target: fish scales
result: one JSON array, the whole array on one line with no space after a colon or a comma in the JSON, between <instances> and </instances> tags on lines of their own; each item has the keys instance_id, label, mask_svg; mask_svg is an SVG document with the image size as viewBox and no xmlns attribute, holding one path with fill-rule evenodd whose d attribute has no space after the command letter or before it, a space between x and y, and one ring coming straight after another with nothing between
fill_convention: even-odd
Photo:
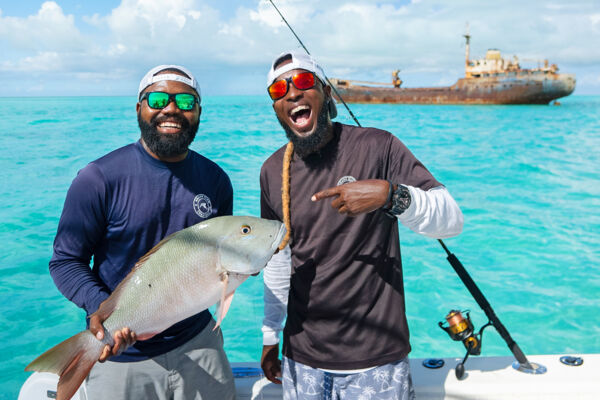
<instances>
[{"instance_id":1,"label":"fish scales","mask_svg":"<svg viewBox=\"0 0 600 400\"><path fill-rule=\"evenodd\" d=\"M194 228L172 239L169 247L162 247L145 262L143 267L136 270L127 282L114 313L107 320L104 325L111 333L128 323L130 328L141 336L150 333L158 333L177 322L210 306L218 301L222 290L223 283L215 270L217 258L214 246L204 245L198 246L198 238L202 236L203 230ZM144 299L143 305L137 307L136 315L131 315L131 311L139 299ZM165 292L169 294L168 302L164 300ZM159 320L154 316L160 316Z\"/></svg>"}]
</instances>

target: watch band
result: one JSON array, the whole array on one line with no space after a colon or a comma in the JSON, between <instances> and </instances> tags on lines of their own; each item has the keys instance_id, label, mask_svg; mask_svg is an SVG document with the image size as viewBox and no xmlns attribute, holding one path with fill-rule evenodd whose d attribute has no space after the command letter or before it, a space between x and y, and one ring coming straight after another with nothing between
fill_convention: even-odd
<instances>
[{"instance_id":1,"label":"watch band","mask_svg":"<svg viewBox=\"0 0 600 400\"><path fill-rule=\"evenodd\" d=\"M391 201L391 205L384 209L387 214L394 217L400 215L407 209L408 209L411 203L411 197L410 192L406 186L398 184L396 190L392 192Z\"/></svg>"}]
</instances>

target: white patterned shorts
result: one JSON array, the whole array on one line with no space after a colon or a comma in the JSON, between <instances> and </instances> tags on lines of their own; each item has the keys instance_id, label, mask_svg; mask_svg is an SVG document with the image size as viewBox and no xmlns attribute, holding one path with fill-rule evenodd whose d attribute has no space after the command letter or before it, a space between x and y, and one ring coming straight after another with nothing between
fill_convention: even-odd
<instances>
[{"instance_id":1,"label":"white patterned shorts","mask_svg":"<svg viewBox=\"0 0 600 400\"><path fill-rule=\"evenodd\" d=\"M283 384L284 400L415 400L415 394L410 373L409 363L407 358L398 361L373 368L363 372L346 374L332 373L310 367L283 356Z\"/></svg>"}]
</instances>

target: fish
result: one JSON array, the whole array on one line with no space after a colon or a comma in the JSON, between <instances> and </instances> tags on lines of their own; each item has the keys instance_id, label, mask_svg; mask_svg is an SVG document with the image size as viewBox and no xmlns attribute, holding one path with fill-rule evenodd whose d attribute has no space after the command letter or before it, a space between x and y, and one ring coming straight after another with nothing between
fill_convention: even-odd
<instances>
[{"instance_id":1,"label":"fish","mask_svg":"<svg viewBox=\"0 0 600 400\"><path fill-rule=\"evenodd\" d=\"M139 260L130 272L101 305L96 313L109 316L103 322L105 333L103 340L97 339L88 328L46 351L27 366L26 371L50 372L59 375L56 400L68 400L74 395L100 356L106 344L112 346L114 342L113 333L127 326L136 334L138 340L146 340L163 331L174 324L218 303L216 328L224 318L231 303L234 292L249 276L260 272L276 251L287 230L281 222L246 216L222 216L209 219L179 231L163 239Z\"/></svg>"}]
</instances>

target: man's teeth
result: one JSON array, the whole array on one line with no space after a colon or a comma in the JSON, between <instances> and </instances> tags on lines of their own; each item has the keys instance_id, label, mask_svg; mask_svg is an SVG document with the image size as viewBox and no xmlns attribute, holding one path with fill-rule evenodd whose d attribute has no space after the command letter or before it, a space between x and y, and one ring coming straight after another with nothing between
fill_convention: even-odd
<instances>
[{"instance_id":1,"label":"man's teeth","mask_svg":"<svg viewBox=\"0 0 600 400\"><path fill-rule=\"evenodd\" d=\"M159 124L159 127L164 128L177 128L177 129L181 128L181 125L177 123L171 122L163 122Z\"/></svg>"},{"instance_id":2,"label":"man's teeth","mask_svg":"<svg viewBox=\"0 0 600 400\"><path fill-rule=\"evenodd\" d=\"M292 109L290 113L291 116L294 116L300 112L306 110L310 111L310 107L307 105L301 105Z\"/></svg>"}]
</instances>

